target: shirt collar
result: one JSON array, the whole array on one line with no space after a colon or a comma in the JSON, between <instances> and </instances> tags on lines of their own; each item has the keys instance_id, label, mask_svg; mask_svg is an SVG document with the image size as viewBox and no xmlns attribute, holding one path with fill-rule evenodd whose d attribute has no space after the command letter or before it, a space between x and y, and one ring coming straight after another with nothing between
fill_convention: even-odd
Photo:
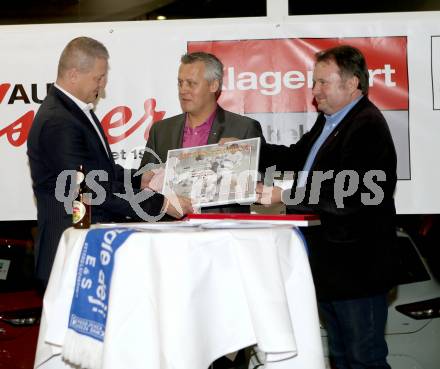
<instances>
[{"instance_id":1,"label":"shirt collar","mask_svg":"<svg viewBox=\"0 0 440 369\"><path fill-rule=\"evenodd\" d=\"M74 102L78 105L78 106L83 112L87 112L93 109L94 108L94 104L92 103L86 103L72 95L72 94L68 92L57 84L58 83L54 83L54 86L66 95Z\"/></svg>"},{"instance_id":2,"label":"shirt collar","mask_svg":"<svg viewBox=\"0 0 440 369\"><path fill-rule=\"evenodd\" d=\"M326 119L326 124L328 124L334 126L341 122L342 120L346 115L357 103L365 95L361 95L351 102L335 113L331 115L328 115L324 114L324 115Z\"/></svg>"},{"instance_id":3,"label":"shirt collar","mask_svg":"<svg viewBox=\"0 0 440 369\"><path fill-rule=\"evenodd\" d=\"M210 126L212 125L216 115L217 109L217 105L216 108L214 110L204 122L200 125L194 128L191 128L189 122L188 113L186 113L185 125L185 129L196 130L198 130L207 126L211 127Z\"/></svg>"}]
</instances>

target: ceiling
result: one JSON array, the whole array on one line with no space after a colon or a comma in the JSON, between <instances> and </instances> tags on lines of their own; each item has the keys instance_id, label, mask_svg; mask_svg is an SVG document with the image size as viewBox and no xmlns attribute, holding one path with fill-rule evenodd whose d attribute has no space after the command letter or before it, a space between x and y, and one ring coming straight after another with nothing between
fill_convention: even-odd
<instances>
[{"instance_id":1,"label":"ceiling","mask_svg":"<svg viewBox=\"0 0 440 369\"><path fill-rule=\"evenodd\" d=\"M3 0L0 10L0 24L62 23L69 22L87 22L141 20L156 19L158 15L163 15L170 19L205 18L266 16L266 0L122 0ZM353 13L432 10L440 10L440 0L400 0L396 2L389 2L382 0L371 0L364 2L349 0L330 1L326 0L315 0L311 1L297 0L289 0L289 15Z\"/></svg>"},{"instance_id":2,"label":"ceiling","mask_svg":"<svg viewBox=\"0 0 440 369\"><path fill-rule=\"evenodd\" d=\"M0 24L54 23L83 22L111 21L118 21L135 19L173 2L175 0L71 0L3 0L0 9Z\"/></svg>"}]
</instances>

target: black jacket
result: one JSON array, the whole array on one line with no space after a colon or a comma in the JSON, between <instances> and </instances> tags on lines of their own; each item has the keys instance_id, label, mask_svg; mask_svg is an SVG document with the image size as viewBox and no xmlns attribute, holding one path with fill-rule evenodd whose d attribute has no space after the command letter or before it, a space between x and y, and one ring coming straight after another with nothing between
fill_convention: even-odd
<instances>
[{"instance_id":1,"label":"black jacket","mask_svg":"<svg viewBox=\"0 0 440 369\"><path fill-rule=\"evenodd\" d=\"M309 211L319 214L321 219L320 242L315 239L310 242L310 261L319 300L356 298L385 292L394 284L393 277L395 238L395 207L393 198L397 177L396 172L397 158L392 138L387 124L381 112L364 96L348 113L323 144L317 154L308 177L304 200L299 203L287 207L289 212ZM266 144L262 146L260 164L261 171L274 164L280 170L298 171L302 170L311 147L322 131L325 121L324 115L320 113L314 126L295 144L289 147ZM315 176L325 173L328 178L313 190L312 179L313 171ZM374 176L375 171L380 171L387 177L383 181ZM356 190L352 195L352 188L348 188L349 177ZM294 198L295 184L290 197Z\"/></svg>"},{"instance_id":2,"label":"black jacket","mask_svg":"<svg viewBox=\"0 0 440 369\"><path fill-rule=\"evenodd\" d=\"M120 221L139 218L129 202L115 195L115 193L125 193L124 172L130 177L134 188L139 187L140 181L140 176L133 178L134 171L128 171L115 164L113 157L108 155L111 151L99 122L98 127L105 141L105 149L95 129L87 116L72 100L56 87L52 87L37 113L33 122L28 139L28 154L34 193L37 203L39 233L36 244L37 277L44 281L48 279L60 237L63 231L72 224L72 216L66 212L64 204L56 199L55 194L56 182L59 175L63 170L76 170L81 163L87 173L93 170L104 170L107 174L108 180L96 180L105 190L105 201L100 205L92 205L92 222L99 222ZM141 209L153 216L159 213L163 204L163 195L155 194L140 203ZM67 181L66 190L70 187L70 181Z\"/></svg>"}]
</instances>

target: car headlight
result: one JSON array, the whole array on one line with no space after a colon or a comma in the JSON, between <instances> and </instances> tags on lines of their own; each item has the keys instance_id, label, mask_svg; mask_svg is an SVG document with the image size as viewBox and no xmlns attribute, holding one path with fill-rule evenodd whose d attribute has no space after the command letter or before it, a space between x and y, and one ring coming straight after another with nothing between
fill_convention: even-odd
<instances>
[{"instance_id":1,"label":"car headlight","mask_svg":"<svg viewBox=\"0 0 440 369\"><path fill-rule=\"evenodd\" d=\"M0 313L0 320L11 325L16 326L29 326L34 325L39 323L42 309L40 308L36 308L34 309L27 309L8 312L4 312Z\"/></svg>"},{"instance_id":2,"label":"car headlight","mask_svg":"<svg viewBox=\"0 0 440 369\"><path fill-rule=\"evenodd\" d=\"M440 298L436 298L427 300L406 304L396 306L395 309L401 313L414 319L418 320L427 319L431 319L440 317Z\"/></svg>"}]
</instances>

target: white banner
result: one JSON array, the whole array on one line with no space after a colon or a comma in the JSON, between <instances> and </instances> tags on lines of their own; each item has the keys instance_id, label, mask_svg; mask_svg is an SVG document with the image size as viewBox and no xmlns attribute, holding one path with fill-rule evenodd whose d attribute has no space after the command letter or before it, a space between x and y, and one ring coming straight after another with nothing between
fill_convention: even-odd
<instances>
[{"instance_id":1,"label":"white banner","mask_svg":"<svg viewBox=\"0 0 440 369\"><path fill-rule=\"evenodd\" d=\"M25 220L37 218L26 152L26 140L34 115L46 95L48 83L54 83L59 55L68 41L77 36L90 36L104 43L110 51L110 68L106 96L99 101L96 112L102 123L117 162L127 167L138 167L151 123L180 112L177 94L177 71L181 54L189 50L208 50L218 55L225 65L224 90L219 102L225 108L254 117L261 122L266 139L272 143L289 144L295 142L314 122L316 114L311 95L311 75L314 51L345 42L358 47L365 53L370 71L370 97L383 112L390 126L398 153L398 183L396 195L398 213L440 213L440 174L435 165L440 154L440 12L410 13L285 17L281 23L264 18L198 20L13 26L0 26L1 67L0 94L0 189L1 197L0 220Z\"/></svg>"}]
</instances>

